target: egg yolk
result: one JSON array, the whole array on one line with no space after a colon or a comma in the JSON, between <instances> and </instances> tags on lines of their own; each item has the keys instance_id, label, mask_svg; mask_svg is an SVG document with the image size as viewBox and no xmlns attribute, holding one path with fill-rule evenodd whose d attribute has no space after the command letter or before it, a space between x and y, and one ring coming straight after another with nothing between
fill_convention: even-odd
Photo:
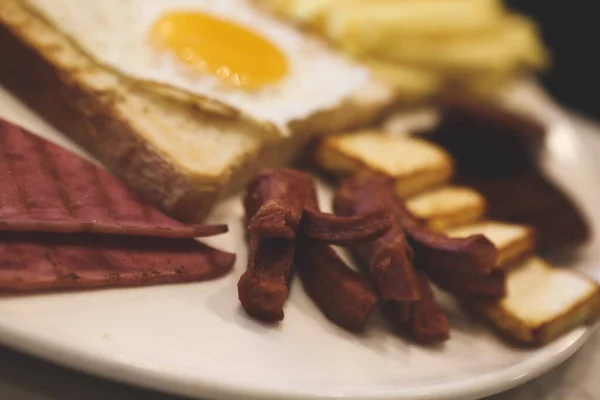
<instances>
[{"instance_id":1,"label":"egg yolk","mask_svg":"<svg viewBox=\"0 0 600 400\"><path fill-rule=\"evenodd\" d=\"M151 34L154 43L161 48L174 52L179 59L192 67L199 72L212 74L229 84L250 88L276 83L284 77L288 70L287 59L277 47L267 40L248 29L239 25L203 13L191 12L172 12L162 16L152 27Z\"/></svg>"}]
</instances>

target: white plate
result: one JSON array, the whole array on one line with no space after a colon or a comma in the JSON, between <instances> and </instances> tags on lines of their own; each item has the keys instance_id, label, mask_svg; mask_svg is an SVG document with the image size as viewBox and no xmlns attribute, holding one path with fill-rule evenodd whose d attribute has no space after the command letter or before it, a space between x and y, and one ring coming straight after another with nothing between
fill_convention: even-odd
<instances>
[{"instance_id":1,"label":"white plate","mask_svg":"<svg viewBox=\"0 0 600 400\"><path fill-rule=\"evenodd\" d=\"M4 298L0 298L0 341L9 346L63 365L106 377L167 392L205 398L288 399L333 397L351 399L473 399L513 387L539 375L572 355L589 336L591 329L582 327L541 349L526 350L508 347L484 328L470 322L445 298L454 336L445 346L433 349L418 347L390 333L376 314L363 335L350 334L329 323L305 295L298 282L294 282L283 323L277 327L268 327L247 318L238 305L236 283L244 268L245 256L239 200L235 199L221 205L213 214L212 219L230 224L231 233L209 241L225 249L238 252L239 260L233 273L223 279L205 283ZM593 222L595 232L600 228L600 213L593 206L600 203L597 176L587 155L561 113L532 87L522 87L510 94L512 104L542 116L552 129L544 164L552 175L575 196ZM0 92L0 115L20 123L53 140L74 148L55 132L4 92ZM597 260L598 241L592 243L571 266L600 277ZM326 191L322 191L324 206L328 206Z\"/></svg>"}]
</instances>

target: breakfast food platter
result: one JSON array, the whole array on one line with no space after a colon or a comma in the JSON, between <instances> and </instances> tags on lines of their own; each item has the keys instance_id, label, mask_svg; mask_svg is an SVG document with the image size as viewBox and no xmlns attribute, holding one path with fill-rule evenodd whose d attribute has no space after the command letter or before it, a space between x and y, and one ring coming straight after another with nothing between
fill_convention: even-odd
<instances>
[{"instance_id":1,"label":"breakfast food platter","mask_svg":"<svg viewBox=\"0 0 600 400\"><path fill-rule=\"evenodd\" d=\"M523 73L544 68L549 60L532 23L493 0L470 2L390 2L384 7L371 2L226 0L126 1L7 0L0 5L0 52L10 55L0 67L0 159L0 343L90 373L167 392L201 398L291 398L410 399L479 398L519 384L564 361L584 343L600 314L598 241L600 189L595 183L595 170L562 111ZM431 124L415 125L411 109L426 104Z\"/></svg>"},{"instance_id":2,"label":"breakfast food platter","mask_svg":"<svg viewBox=\"0 0 600 400\"><path fill-rule=\"evenodd\" d=\"M535 377L566 359L582 345L590 334L592 327L579 327L542 348L524 348L507 345L486 329L468 318L446 296L441 300L452 327L452 338L444 346L424 349L390 333L381 317L376 314L363 334L351 334L330 323L308 299L297 280L292 286L284 323L275 327L251 320L241 309L237 299L236 284L245 267L246 247L241 220L243 215L240 198L233 198L218 206L209 221L229 224L230 234L205 240L216 247L239 254L233 273L219 280L194 284L8 297L0 300L0 340L4 344L63 365L102 376L167 392L202 398L319 398L331 396L360 399L476 398L510 388ZM544 115L552 131L544 155L545 170L574 196L592 222L593 230L600 228L600 217L594 205L600 195L589 158L561 112L534 88L529 87L519 92L515 101L538 115ZM7 93L2 92L2 117L18 123L70 149L77 149ZM569 268L584 270L592 276L599 276L596 239ZM319 184L320 203L329 208L331 193L324 184Z\"/></svg>"}]
</instances>

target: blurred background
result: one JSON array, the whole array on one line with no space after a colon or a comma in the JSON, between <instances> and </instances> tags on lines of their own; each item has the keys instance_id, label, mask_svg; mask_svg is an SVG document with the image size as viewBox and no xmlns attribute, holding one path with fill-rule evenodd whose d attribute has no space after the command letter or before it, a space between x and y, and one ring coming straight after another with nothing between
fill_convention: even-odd
<instances>
[{"instance_id":1,"label":"blurred background","mask_svg":"<svg viewBox=\"0 0 600 400\"><path fill-rule=\"evenodd\" d=\"M597 18L597 2L590 0L553 1L519 0L510 0L506 3L511 7L535 19L540 26L542 38L548 47L553 57L552 67L545 73L541 75L541 79L546 88L563 104L580 112L588 114L596 119L600 119L600 102L598 98L600 87L600 57L596 56L593 49L595 40L600 37L600 24Z\"/></svg>"}]
</instances>

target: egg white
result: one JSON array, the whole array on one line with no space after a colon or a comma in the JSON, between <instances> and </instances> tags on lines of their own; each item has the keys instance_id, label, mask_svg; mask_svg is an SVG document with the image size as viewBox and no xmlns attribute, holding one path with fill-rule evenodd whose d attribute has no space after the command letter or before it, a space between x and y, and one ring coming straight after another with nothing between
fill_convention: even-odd
<instances>
[{"instance_id":1,"label":"egg white","mask_svg":"<svg viewBox=\"0 0 600 400\"><path fill-rule=\"evenodd\" d=\"M230 105L258 120L271 122L283 127L291 121L305 118L323 109L331 108L365 84L369 78L369 70L356 65L327 49L320 43L301 34L292 28L257 9L247 0L27 0L29 4L69 36L86 52L99 62L110 67L131 78L142 81L152 81L170 86L189 94L212 98ZM252 91L223 85L217 77L199 73L176 58L172 52L160 52L150 41L150 28L161 16L172 11L199 11L226 19L248 27L277 46L287 57L290 71L281 82Z\"/></svg>"}]
</instances>

